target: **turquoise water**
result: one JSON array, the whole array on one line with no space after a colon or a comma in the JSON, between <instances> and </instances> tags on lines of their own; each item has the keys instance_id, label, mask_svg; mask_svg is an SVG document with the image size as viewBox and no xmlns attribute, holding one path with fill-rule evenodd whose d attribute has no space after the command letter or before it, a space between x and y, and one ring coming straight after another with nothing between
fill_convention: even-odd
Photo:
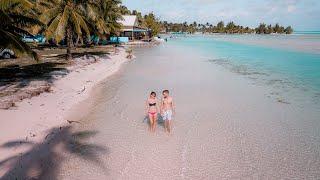
<instances>
[{"instance_id":1,"label":"turquoise water","mask_svg":"<svg viewBox=\"0 0 320 180\"><path fill-rule=\"evenodd\" d=\"M320 36L320 31L294 31L293 34L304 34L302 35L309 34L319 34Z\"/></svg>"},{"instance_id":2,"label":"turquoise water","mask_svg":"<svg viewBox=\"0 0 320 180\"><path fill-rule=\"evenodd\" d=\"M191 48L199 52L210 62L220 65L233 72L247 77L254 80L256 83L268 86L278 93L283 93L278 96L285 96L285 94L291 94L290 100L294 96L298 96L302 99L309 101L304 97L308 97L314 102L318 103L320 99L320 53L314 50L310 51L300 50L305 48L308 43L314 43L314 41L310 41L310 36L305 37L301 36L297 39L293 36L285 36L281 37L277 36L254 36L250 35L246 36L226 36L192 36L185 38L177 38L170 43ZM273 38L275 44L279 38L286 44L285 40L288 42L286 47L273 46ZM294 43L297 41L293 48L287 47ZM235 42L235 38L242 40ZM250 43L245 43L247 38ZM303 45L303 47L299 48L299 44ZM261 43L264 41L269 43ZM318 40L316 38L312 40Z\"/></svg>"}]
</instances>

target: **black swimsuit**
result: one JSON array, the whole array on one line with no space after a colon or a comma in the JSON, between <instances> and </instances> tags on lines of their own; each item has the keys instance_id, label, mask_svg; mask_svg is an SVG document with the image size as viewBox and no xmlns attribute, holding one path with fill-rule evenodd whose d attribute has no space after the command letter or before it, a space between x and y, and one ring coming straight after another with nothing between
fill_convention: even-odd
<instances>
[{"instance_id":1,"label":"black swimsuit","mask_svg":"<svg viewBox=\"0 0 320 180\"><path fill-rule=\"evenodd\" d=\"M156 103L151 103L153 104L149 103L149 106L156 106Z\"/></svg>"}]
</instances>

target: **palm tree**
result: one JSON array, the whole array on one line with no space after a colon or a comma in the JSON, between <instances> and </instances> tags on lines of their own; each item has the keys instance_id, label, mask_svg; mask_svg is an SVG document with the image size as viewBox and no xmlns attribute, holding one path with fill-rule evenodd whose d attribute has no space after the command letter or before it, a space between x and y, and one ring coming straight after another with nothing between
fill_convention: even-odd
<instances>
[{"instance_id":1,"label":"palm tree","mask_svg":"<svg viewBox=\"0 0 320 180\"><path fill-rule=\"evenodd\" d=\"M266 33L269 34L273 33L274 31L272 25L271 24L267 26L267 28Z\"/></svg>"},{"instance_id":2,"label":"palm tree","mask_svg":"<svg viewBox=\"0 0 320 180\"><path fill-rule=\"evenodd\" d=\"M226 25L226 29L227 33L233 33L234 30L236 26L234 23L235 22L230 22Z\"/></svg>"},{"instance_id":3,"label":"palm tree","mask_svg":"<svg viewBox=\"0 0 320 180\"><path fill-rule=\"evenodd\" d=\"M221 21L217 24L217 28L218 32L222 33L223 32L225 27L224 28L224 23L225 22Z\"/></svg>"},{"instance_id":4,"label":"palm tree","mask_svg":"<svg viewBox=\"0 0 320 180\"><path fill-rule=\"evenodd\" d=\"M132 13L130 11L126 6L122 5L120 7L121 14L125 15L129 15Z\"/></svg>"},{"instance_id":5,"label":"palm tree","mask_svg":"<svg viewBox=\"0 0 320 180\"><path fill-rule=\"evenodd\" d=\"M102 26L97 26L101 33L101 29L103 29L104 34L113 34L118 32L121 28L121 24L118 23L117 20L122 19L122 15L121 10L122 12L122 6L120 6L121 2L121 0L99 0L97 4L99 8L99 10L97 16L98 17L100 17L101 25ZM104 25L104 28L99 28L99 27L103 27Z\"/></svg>"},{"instance_id":6,"label":"palm tree","mask_svg":"<svg viewBox=\"0 0 320 180\"><path fill-rule=\"evenodd\" d=\"M157 35L160 31L161 30L161 26L158 20L153 13L150 13L146 15L145 14L144 19L145 23L147 28L150 29L151 29L151 35L153 36Z\"/></svg>"},{"instance_id":7,"label":"palm tree","mask_svg":"<svg viewBox=\"0 0 320 180\"><path fill-rule=\"evenodd\" d=\"M256 27L256 33L259 34L265 34L267 30L266 28L266 24L262 23L261 23L257 29Z\"/></svg>"},{"instance_id":8,"label":"palm tree","mask_svg":"<svg viewBox=\"0 0 320 180\"><path fill-rule=\"evenodd\" d=\"M273 28L275 33L279 33L280 31L280 27L278 23L276 23L276 24Z\"/></svg>"},{"instance_id":9,"label":"palm tree","mask_svg":"<svg viewBox=\"0 0 320 180\"><path fill-rule=\"evenodd\" d=\"M286 34L291 34L293 31L292 27L290 26L289 26L284 30Z\"/></svg>"},{"instance_id":10,"label":"palm tree","mask_svg":"<svg viewBox=\"0 0 320 180\"><path fill-rule=\"evenodd\" d=\"M21 40L21 35L31 35L24 27L30 27L36 24L40 25L41 24L35 17L31 15L33 11L32 9L34 5L33 3L27 0L1 0L0 3L0 46L4 48L9 48L14 50L16 54L23 54L25 53L32 57L36 60L39 60L37 53L32 50L28 45Z\"/></svg>"},{"instance_id":11,"label":"palm tree","mask_svg":"<svg viewBox=\"0 0 320 180\"><path fill-rule=\"evenodd\" d=\"M58 43L66 38L67 44L67 61L72 59L71 49L73 45L73 35L77 35L78 37L82 38L84 32L88 39L90 35L87 19L89 11L85 11L87 10L89 5L87 1L75 0L39 0L38 2L40 6L47 8L40 17L40 20L48 26L45 32L47 39L54 39Z\"/></svg>"}]
</instances>

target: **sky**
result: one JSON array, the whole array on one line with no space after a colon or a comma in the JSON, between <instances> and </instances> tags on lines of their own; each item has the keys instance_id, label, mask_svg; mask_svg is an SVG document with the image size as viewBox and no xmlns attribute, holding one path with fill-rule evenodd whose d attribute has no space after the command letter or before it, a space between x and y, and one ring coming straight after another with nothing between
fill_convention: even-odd
<instances>
[{"instance_id":1,"label":"sky","mask_svg":"<svg viewBox=\"0 0 320 180\"><path fill-rule=\"evenodd\" d=\"M155 13L160 20L165 20L169 22L182 22L186 21L189 23L196 21L202 23L208 22L214 24L221 20L226 22L233 21L237 24L244 25L242 26L257 27L262 22L269 24L279 23L284 26L291 25L296 30L320 30L320 0L122 0L123 4L131 10L137 10L145 14L151 12Z\"/></svg>"}]
</instances>

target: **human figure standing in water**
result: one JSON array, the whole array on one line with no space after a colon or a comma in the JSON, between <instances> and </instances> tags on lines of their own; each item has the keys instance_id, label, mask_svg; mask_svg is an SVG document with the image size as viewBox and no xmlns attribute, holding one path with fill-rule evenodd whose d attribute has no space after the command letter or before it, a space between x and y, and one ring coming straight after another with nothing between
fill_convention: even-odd
<instances>
[{"instance_id":1,"label":"human figure standing in water","mask_svg":"<svg viewBox=\"0 0 320 180\"><path fill-rule=\"evenodd\" d=\"M159 110L158 105L158 101L156 97L156 93L155 92L151 92L149 97L146 102L146 114L149 118L149 125L150 123L149 129L151 132L155 132L156 128L158 114Z\"/></svg>"},{"instance_id":2,"label":"human figure standing in water","mask_svg":"<svg viewBox=\"0 0 320 180\"><path fill-rule=\"evenodd\" d=\"M171 131L171 124L172 116L175 115L175 107L173 99L169 94L169 90L165 90L162 92L163 98L161 99L160 110L161 114L164 121L165 129L166 132L170 133Z\"/></svg>"}]
</instances>

